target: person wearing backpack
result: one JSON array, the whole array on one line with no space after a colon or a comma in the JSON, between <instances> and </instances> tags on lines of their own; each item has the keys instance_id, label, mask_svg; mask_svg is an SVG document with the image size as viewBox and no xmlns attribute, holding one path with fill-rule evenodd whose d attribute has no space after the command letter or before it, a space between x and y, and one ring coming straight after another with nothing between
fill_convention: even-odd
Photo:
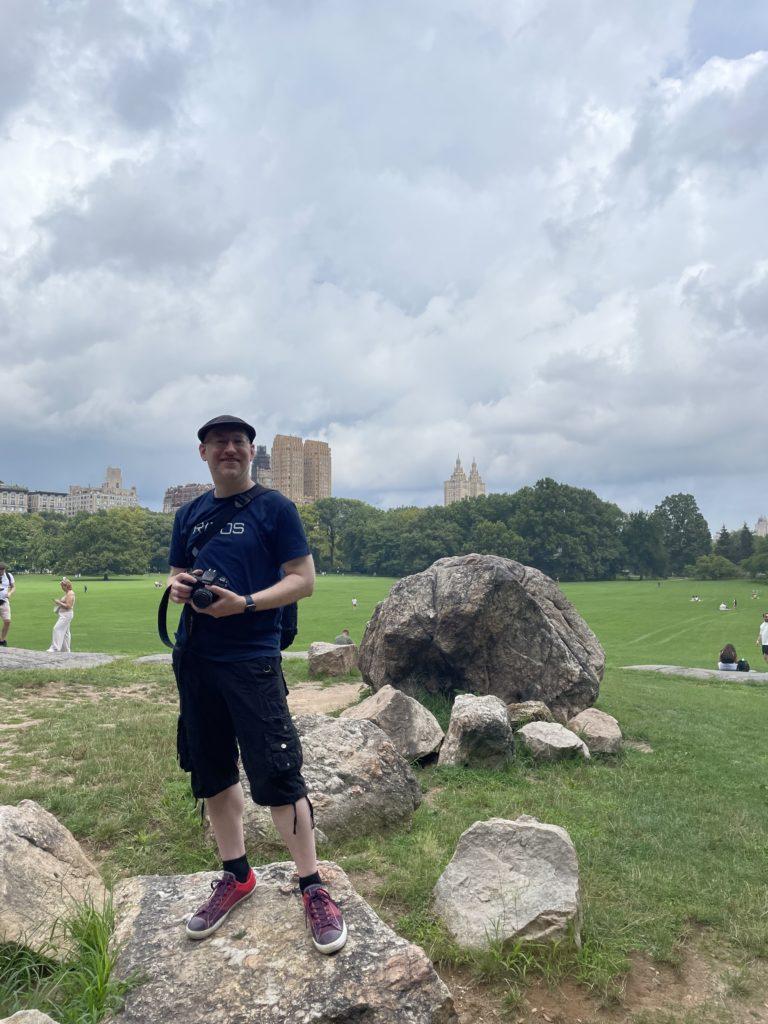
<instances>
[{"instance_id":1,"label":"person wearing backpack","mask_svg":"<svg viewBox=\"0 0 768 1024\"><path fill-rule=\"evenodd\" d=\"M0 628L0 646L7 647L7 638L11 622L10 598L13 594L15 590L15 581L13 576L4 563L0 563L0 622L3 624Z\"/></svg>"},{"instance_id":2,"label":"person wearing backpack","mask_svg":"<svg viewBox=\"0 0 768 1024\"><path fill-rule=\"evenodd\" d=\"M313 812L303 777L301 744L288 709L280 656L282 609L313 593L315 569L296 505L277 491L254 485L250 475L254 455L255 428L236 416L220 416L206 422L198 432L200 457L206 462L215 487L176 511L171 543L168 597L183 606L172 662L181 701L176 746L181 767L190 773L193 796L205 800L223 867L222 877L212 884L212 893L188 921L185 931L190 939L203 939L213 934L237 905L252 894L257 883L245 851L243 824L244 796L239 780L238 748L254 802L270 807L274 823L296 864L305 915L316 949L330 955L344 945L348 934L343 917L319 875L315 849Z\"/></svg>"}]
</instances>

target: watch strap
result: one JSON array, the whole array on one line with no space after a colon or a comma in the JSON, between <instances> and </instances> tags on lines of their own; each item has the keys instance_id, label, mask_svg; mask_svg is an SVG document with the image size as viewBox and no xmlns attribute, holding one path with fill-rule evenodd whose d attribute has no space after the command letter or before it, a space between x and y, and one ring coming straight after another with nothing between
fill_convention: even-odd
<instances>
[{"instance_id":1,"label":"watch strap","mask_svg":"<svg viewBox=\"0 0 768 1024\"><path fill-rule=\"evenodd\" d=\"M256 610L255 603L252 594L244 594L245 600L245 605L244 612L252 612Z\"/></svg>"}]
</instances>

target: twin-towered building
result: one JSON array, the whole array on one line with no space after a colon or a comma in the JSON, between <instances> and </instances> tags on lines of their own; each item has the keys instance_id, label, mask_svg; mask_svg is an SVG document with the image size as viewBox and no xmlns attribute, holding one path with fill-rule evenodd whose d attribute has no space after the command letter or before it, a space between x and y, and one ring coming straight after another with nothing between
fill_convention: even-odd
<instances>
[{"instance_id":1,"label":"twin-towered building","mask_svg":"<svg viewBox=\"0 0 768 1024\"><path fill-rule=\"evenodd\" d=\"M444 505L448 505L466 498L473 498L486 494L486 486L479 474L476 462L473 458L469 476L468 478L461 464L460 457L457 456L456 464L450 478L444 482Z\"/></svg>"}]
</instances>

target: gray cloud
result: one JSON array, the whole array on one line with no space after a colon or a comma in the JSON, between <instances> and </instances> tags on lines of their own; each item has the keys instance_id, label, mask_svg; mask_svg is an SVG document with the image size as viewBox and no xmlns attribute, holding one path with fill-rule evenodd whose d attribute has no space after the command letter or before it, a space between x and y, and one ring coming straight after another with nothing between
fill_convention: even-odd
<instances>
[{"instance_id":1,"label":"gray cloud","mask_svg":"<svg viewBox=\"0 0 768 1024\"><path fill-rule=\"evenodd\" d=\"M597 0L578 5L424 0L363 9L347 0L323 4L231 3L78 4L66 22L52 7L33 7L19 34L27 41L24 84L8 108L0 174L5 203L0 226L0 341L8 437L0 476L40 486L94 478L100 459L119 463L147 498L158 499L165 484L200 475L193 434L201 420L227 406L255 419L262 442L278 431L325 437L334 446L336 491L386 503L438 500L457 451L477 461L493 489L512 489L546 474L590 487L633 508L684 486L701 495L710 519L754 519L768 499L755 483L755 438L768 426L760 371L768 316L765 164L768 58L758 47L718 56L715 15L688 0L620 4ZM64 432L73 440L70 455L52 462L46 442Z\"/></svg>"}]
</instances>

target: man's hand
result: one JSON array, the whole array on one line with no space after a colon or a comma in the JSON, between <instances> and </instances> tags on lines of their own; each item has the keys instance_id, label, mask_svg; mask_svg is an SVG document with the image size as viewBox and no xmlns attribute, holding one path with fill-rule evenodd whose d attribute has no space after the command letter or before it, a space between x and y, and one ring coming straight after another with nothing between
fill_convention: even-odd
<instances>
[{"instance_id":1,"label":"man's hand","mask_svg":"<svg viewBox=\"0 0 768 1024\"><path fill-rule=\"evenodd\" d=\"M197 613L219 618L243 613L245 608L245 597L215 585L211 585L206 588L215 594L218 598L206 608L196 608L193 604L192 607Z\"/></svg>"},{"instance_id":2,"label":"man's hand","mask_svg":"<svg viewBox=\"0 0 768 1024\"><path fill-rule=\"evenodd\" d=\"M170 600L179 604L186 604L190 603L190 597L192 592L191 587L195 581L195 577L189 573L185 572L179 572L173 576L170 582Z\"/></svg>"}]
</instances>

